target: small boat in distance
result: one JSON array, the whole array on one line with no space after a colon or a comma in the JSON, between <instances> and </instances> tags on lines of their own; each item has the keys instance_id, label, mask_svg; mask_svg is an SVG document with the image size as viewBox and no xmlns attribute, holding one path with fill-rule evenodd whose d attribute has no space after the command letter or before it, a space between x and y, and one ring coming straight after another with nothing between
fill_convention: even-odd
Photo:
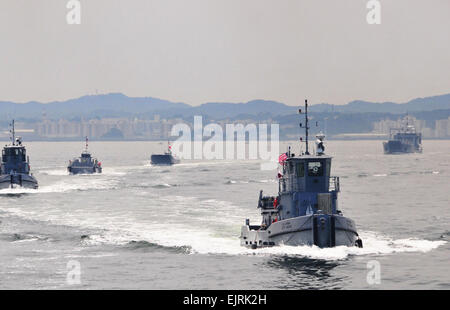
<instances>
[{"instance_id":1,"label":"small boat in distance","mask_svg":"<svg viewBox=\"0 0 450 310\"><path fill-rule=\"evenodd\" d=\"M407 115L404 127L398 128L390 128L390 137L389 141L383 143L384 154L390 154L413 153L422 153L422 137L421 133L417 133L415 127L409 124L409 119Z\"/></svg>"},{"instance_id":2,"label":"small boat in distance","mask_svg":"<svg viewBox=\"0 0 450 310\"><path fill-rule=\"evenodd\" d=\"M85 174L102 173L102 168L101 163L95 158L93 158L88 150L88 137L86 137L85 149L79 158L75 158L69 162L67 169L70 174Z\"/></svg>"},{"instance_id":3,"label":"small boat in distance","mask_svg":"<svg viewBox=\"0 0 450 310\"><path fill-rule=\"evenodd\" d=\"M168 141L168 151L163 154L152 154L151 157L151 164L154 165L170 165L177 164L181 161L173 155L172 152L170 143Z\"/></svg>"},{"instance_id":4,"label":"small boat in distance","mask_svg":"<svg viewBox=\"0 0 450 310\"><path fill-rule=\"evenodd\" d=\"M30 169L29 158L26 154L26 148L22 145L22 141L21 137L15 137L15 123L13 119L11 126L11 138L12 142L11 145L6 145L2 151L2 157L0 165L0 189L20 187L26 188L37 189L38 187L38 183L35 177L31 174Z\"/></svg>"}]
</instances>

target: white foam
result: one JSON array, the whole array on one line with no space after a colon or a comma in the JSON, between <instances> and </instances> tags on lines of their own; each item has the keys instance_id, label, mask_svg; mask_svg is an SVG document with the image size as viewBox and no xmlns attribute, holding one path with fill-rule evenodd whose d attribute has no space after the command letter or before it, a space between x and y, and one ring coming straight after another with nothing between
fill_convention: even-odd
<instances>
[{"instance_id":1,"label":"white foam","mask_svg":"<svg viewBox=\"0 0 450 310\"><path fill-rule=\"evenodd\" d=\"M33 189L17 187L18 188L14 188L0 189L0 195L15 195L33 193L38 193L38 191L37 189Z\"/></svg>"},{"instance_id":2,"label":"white foam","mask_svg":"<svg viewBox=\"0 0 450 310\"><path fill-rule=\"evenodd\" d=\"M66 181L61 181L52 185L43 186L39 189L37 191L41 193L54 193L58 192L59 193L72 191L87 190L100 190L111 189L115 187L116 183L114 180L95 179L91 179L88 177L83 178L83 176L79 176L79 179L74 179Z\"/></svg>"},{"instance_id":3,"label":"white foam","mask_svg":"<svg viewBox=\"0 0 450 310\"><path fill-rule=\"evenodd\" d=\"M139 166L135 166L129 167L123 166L124 167L114 168L107 167L102 169L102 175L111 176L121 176L126 175L127 170L139 168ZM62 169L55 169L43 170L37 171L40 173L45 175L54 176L70 176L69 172L64 168L60 168ZM92 175L87 173L85 174L71 175L71 177L74 177L82 175ZM96 175L98 174L93 174Z\"/></svg>"},{"instance_id":4,"label":"white foam","mask_svg":"<svg viewBox=\"0 0 450 310\"><path fill-rule=\"evenodd\" d=\"M60 176L69 175L67 169L54 169L52 170L42 170L38 172L45 175L56 176Z\"/></svg>"},{"instance_id":5,"label":"white foam","mask_svg":"<svg viewBox=\"0 0 450 310\"><path fill-rule=\"evenodd\" d=\"M122 167L120 168L116 168L118 169L112 168L103 168L102 170L102 174L100 175L111 176L123 176L127 174L126 171L123 171L124 168ZM135 166L134 168L136 168Z\"/></svg>"},{"instance_id":6,"label":"white foam","mask_svg":"<svg viewBox=\"0 0 450 310\"><path fill-rule=\"evenodd\" d=\"M34 238L30 238L17 240L13 241L13 243L19 243L32 242L40 240L39 238L35 237Z\"/></svg>"},{"instance_id":7,"label":"white foam","mask_svg":"<svg viewBox=\"0 0 450 310\"><path fill-rule=\"evenodd\" d=\"M103 232L83 240L83 244L115 244L122 245L134 241L144 241L167 247L185 247L190 249L190 253L232 255L282 256L286 255L328 260L341 260L356 255L385 255L406 252L428 252L445 244L444 240L434 241L416 238L397 239L375 232L360 232L364 248L342 246L322 249L315 246L278 246L253 250L240 246L239 234L241 223L240 207L227 202L213 199L201 200L195 197L171 196L169 197L159 197L154 201L153 210L148 217L139 217L125 211L109 212L107 219L90 210L67 217L64 211L58 212L54 210L39 210L8 207L6 212L38 220L49 220L54 223L91 229L98 229ZM61 191L79 188L80 184L62 183L58 185ZM186 218L186 206L196 206L196 217ZM112 185L102 180L97 180L99 188ZM167 206L165 199L170 200L171 205L170 209L165 208L157 209L157 206ZM88 185L84 184L84 188L91 188L94 183ZM58 190L55 184L50 190ZM161 214L153 218L153 214Z\"/></svg>"},{"instance_id":8,"label":"white foam","mask_svg":"<svg viewBox=\"0 0 450 310\"><path fill-rule=\"evenodd\" d=\"M360 236L363 241L363 248L341 246L321 249L315 246L289 246L285 245L258 249L254 250L240 246L239 233L239 225L231 228L222 217L208 218L217 224L222 220L224 230L222 230L197 223L168 223L125 221L123 216L109 217L107 222L99 221L92 217L83 220L76 225L91 229L102 229L102 234L92 235L88 238L83 240L83 244L88 245L106 244L123 245L133 241L144 241L166 247L185 247L190 249L190 253L221 255L292 256L297 256L315 259L332 260L339 260L358 255L384 255L407 252L429 252L447 243L442 240L436 241L414 238L396 239L374 232L361 232ZM56 217L51 220L60 224L73 225L77 222L74 218ZM10 208L8 212L28 217L36 218L36 214ZM217 203L218 211L223 208ZM204 203L215 203L215 201L208 201Z\"/></svg>"},{"instance_id":9,"label":"white foam","mask_svg":"<svg viewBox=\"0 0 450 310\"><path fill-rule=\"evenodd\" d=\"M326 248L322 249L315 246L280 246L253 250L241 247L238 239L210 238L209 242L204 242L203 238L197 239L196 237L193 242L189 242L194 252L205 254L258 255L287 255L302 256L310 258L330 260L335 260L344 259L351 255L388 254L406 252L428 252L446 243L445 241L432 241L412 238L395 240L378 234L368 233L361 233L364 245L363 248L340 246L332 248Z\"/></svg>"},{"instance_id":10,"label":"white foam","mask_svg":"<svg viewBox=\"0 0 450 310\"><path fill-rule=\"evenodd\" d=\"M29 194L52 193L59 193L72 191L85 190L98 190L111 189L115 187L117 181L113 180L102 179L96 178L90 178L91 176L76 175L78 176L74 176L70 180L60 181L54 184L41 186L37 189L20 188L20 187L15 188L1 189L0 191L0 195L10 195Z\"/></svg>"},{"instance_id":11,"label":"white foam","mask_svg":"<svg viewBox=\"0 0 450 310\"><path fill-rule=\"evenodd\" d=\"M167 183L161 183L159 184L153 185L152 187L168 188L173 186Z\"/></svg>"},{"instance_id":12,"label":"white foam","mask_svg":"<svg viewBox=\"0 0 450 310\"><path fill-rule=\"evenodd\" d=\"M168 225L157 224L145 227L138 225L132 225L125 231L110 230L103 235L94 236L88 241L90 244L107 243L122 245L132 241L145 241L167 247L189 247L190 253L207 254L244 255L269 256L300 256L314 259L333 260L340 260L356 255L370 255L372 254L383 255L406 252L428 252L445 244L447 241L433 241L413 238L396 240L386 236L371 232L362 232L363 248L340 246L332 248L320 248L316 246L289 246L285 245L272 247L261 248L253 250L245 247L240 246L240 241L238 235L231 237L219 236L215 233L211 231L198 229L188 228L183 225L169 225L171 229L167 229Z\"/></svg>"}]
</instances>

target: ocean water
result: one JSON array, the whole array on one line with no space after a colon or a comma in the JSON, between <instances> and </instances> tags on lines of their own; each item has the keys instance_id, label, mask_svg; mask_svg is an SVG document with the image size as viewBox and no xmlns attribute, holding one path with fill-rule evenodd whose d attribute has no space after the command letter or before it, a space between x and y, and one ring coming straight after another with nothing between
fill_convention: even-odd
<instances>
[{"instance_id":1,"label":"ocean water","mask_svg":"<svg viewBox=\"0 0 450 310\"><path fill-rule=\"evenodd\" d=\"M40 184L39 190L0 190L0 289L450 289L450 141L425 140L423 154L383 155L381 141L328 141L327 152L333 156L332 175L340 176L341 186L339 205L345 215L355 220L364 245L363 249L343 247L329 249L287 246L250 250L239 246L240 227L248 217L254 223L261 220L256 206L260 189L269 194L277 194L276 171L260 171L260 162L253 160L221 160L187 161L171 167L156 167L148 164L151 153L164 151L166 142L91 142L90 150L102 163L104 174L71 176L66 173L67 161L81 152L82 142L26 142L31 161L31 167ZM369 281L374 263L379 267L379 282ZM79 277L72 278L75 264Z\"/></svg>"}]
</instances>

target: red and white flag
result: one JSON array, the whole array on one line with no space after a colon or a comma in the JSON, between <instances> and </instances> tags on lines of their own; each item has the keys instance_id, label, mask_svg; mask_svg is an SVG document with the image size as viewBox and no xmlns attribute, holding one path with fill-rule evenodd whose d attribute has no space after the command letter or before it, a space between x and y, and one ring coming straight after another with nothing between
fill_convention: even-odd
<instances>
[{"instance_id":1,"label":"red and white flag","mask_svg":"<svg viewBox=\"0 0 450 310\"><path fill-rule=\"evenodd\" d=\"M279 159L279 163L282 163L288 158L287 153L284 153L280 155L278 161Z\"/></svg>"}]
</instances>

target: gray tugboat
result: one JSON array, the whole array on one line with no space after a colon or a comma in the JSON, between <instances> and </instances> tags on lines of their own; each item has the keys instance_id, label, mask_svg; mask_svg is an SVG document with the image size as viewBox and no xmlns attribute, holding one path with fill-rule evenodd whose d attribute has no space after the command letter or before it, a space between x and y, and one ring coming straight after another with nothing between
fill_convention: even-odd
<instances>
[{"instance_id":1,"label":"gray tugboat","mask_svg":"<svg viewBox=\"0 0 450 310\"><path fill-rule=\"evenodd\" d=\"M152 154L151 157L151 164L154 165L170 165L177 164L181 161L175 157L172 153L171 146L169 142L168 144L168 151L163 154Z\"/></svg>"},{"instance_id":2,"label":"gray tugboat","mask_svg":"<svg viewBox=\"0 0 450 310\"><path fill-rule=\"evenodd\" d=\"M270 246L283 245L299 246L304 245L314 245L322 248L340 246L353 246L362 247L362 241L359 237L353 220L344 216L338 208L337 197L340 190L339 177L331 176L331 157L324 154L324 134L317 134L315 155L310 155L308 147L308 129L307 102L305 99L305 126L299 125L306 130L306 152L297 156L289 151L283 154L279 158L282 171L278 175L279 183L278 196L264 196L261 190L257 207L261 210L262 220L261 225L251 225L248 218L246 224L242 226L240 239L241 245L253 249Z\"/></svg>"},{"instance_id":3,"label":"gray tugboat","mask_svg":"<svg viewBox=\"0 0 450 310\"><path fill-rule=\"evenodd\" d=\"M74 159L70 161L67 169L70 174L85 174L102 173L102 168L101 163L95 158L93 158L88 150L88 139L86 136L86 141L85 150L82 152L81 157Z\"/></svg>"},{"instance_id":4,"label":"gray tugboat","mask_svg":"<svg viewBox=\"0 0 450 310\"><path fill-rule=\"evenodd\" d=\"M31 174L30 169L29 158L26 154L26 148L22 145L22 141L21 137L15 137L15 125L13 119L11 126L11 136L12 141L11 145L6 145L3 149L2 154L2 158L0 166L0 189L13 188L18 187L36 189L38 188L38 183L35 177Z\"/></svg>"},{"instance_id":5,"label":"gray tugboat","mask_svg":"<svg viewBox=\"0 0 450 310\"><path fill-rule=\"evenodd\" d=\"M422 153L422 138L421 133L417 133L415 127L409 124L409 119L407 115L406 120L406 124L401 128L390 128L390 137L389 141L383 143L384 154L390 154L413 153Z\"/></svg>"}]
</instances>

